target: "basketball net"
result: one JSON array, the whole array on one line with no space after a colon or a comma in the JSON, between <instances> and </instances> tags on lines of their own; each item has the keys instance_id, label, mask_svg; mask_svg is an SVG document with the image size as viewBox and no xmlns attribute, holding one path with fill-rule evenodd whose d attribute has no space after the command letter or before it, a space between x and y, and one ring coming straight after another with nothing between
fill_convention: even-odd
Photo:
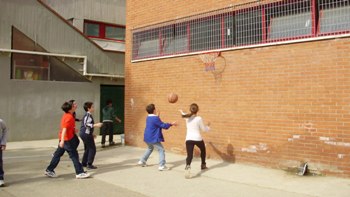
<instances>
[{"instance_id":1,"label":"basketball net","mask_svg":"<svg viewBox=\"0 0 350 197\"><path fill-rule=\"evenodd\" d=\"M199 56L205 66L205 71L210 71L213 75L216 82L218 83L220 82L222 77L222 73L224 72L226 65L226 59L222 56L220 52L207 52L209 53L200 54ZM221 58L219 62L218 68L215 67L215 61L216 61L219 56Z\"/></svg>"},{"instance_id":2,"label":"basketball net","mask_svg":"<svg viewBox=\"0 0 350 197\"><path fill-rule=\"evenodd\" d=\"M211 71L215 70L215 62L216 58L220 55L220 52L208 52L210 53L199 54L200 58L203 62L205 66L205 71Z\"/></svg>"}]
</instances>

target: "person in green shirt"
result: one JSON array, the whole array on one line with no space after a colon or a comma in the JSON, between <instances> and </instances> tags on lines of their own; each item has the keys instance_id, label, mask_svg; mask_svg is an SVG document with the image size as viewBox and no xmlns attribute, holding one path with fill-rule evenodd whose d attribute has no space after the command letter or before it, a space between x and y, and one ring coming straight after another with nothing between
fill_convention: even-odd
<instances>
[{"instance_id":1,"label":"person in green shirt","mask_svg":"<svg viewBox=\"0 0 350 197\"><path fill-rule=\"evenodd\" d=\"M101 143L103 149L105 146L106 136L108 133L109 137L109 144L110 146L115 144L115 142L113 140L113 121L115 120L119 123L121 123L121 121L116 115L114 109L112 105L112 100L108 99L110 100L107 100L106 105L103 109L102 112L102 119L103 125L101 129L102 138Z\"/></svg>"}]
</instances>

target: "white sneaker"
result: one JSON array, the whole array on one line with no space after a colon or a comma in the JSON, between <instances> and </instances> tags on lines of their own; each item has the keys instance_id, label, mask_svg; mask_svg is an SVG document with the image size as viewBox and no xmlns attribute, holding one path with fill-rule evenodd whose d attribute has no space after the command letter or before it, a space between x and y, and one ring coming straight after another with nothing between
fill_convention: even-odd
<instances>
[{"instance_id":1,"label":"white sneaker","mask_svg":"<svg viewBox=\"0 0 350 197\"><path fill-rule=\"evenodd\" d=\"M161 166L157 169L160 171L165 171L171 169L164 165L162 166Z\"/></svg>"},{"instance_id":2,"label":"white sneaker","mask_svg":"<svg viewBox=\"0 0 350 197\"><path fill-rule=\"evenodd\" d=\"M54 171L52 171L46 170L45 173L45 175L51 178L56 178L57 176Z\"/></svg>"},{"instance_id":3,"label":"white sneaker","mask_svg":"<svg viewBox=\"0 0 350 197\"><path fill-rule=\"evenodd\" d=\"M4 180L0 180L0 187L3 187L5 185Z\"/></svg>"},{"instance_id":4,"label":"white sneaker","mask_svg":"<svg viewBox=\"0 0 350 197\"><path fill-rule=\"evenodd\" d=\"M77 175L76 174L76 179L84 179L89 177L91 175L88 173L84 172L82 173L81 173Z\"/></svg>"},{"instance_id":5,"label":"white sneaker","mask_svg":"<svg viewBox=\"0 0 350 197\"><path fill-rule=\"evenodd\" d=\"M146 162L138 161L138 163L137 164L143 167L147 166Z\"/></svg>"},{"instance_id":6,"label":"white sneaker","mask_svg":"<svg viewBox=\"0 0 350 197\"><path fill-rule=\"evenodd\" d=\"M191 168L188 164L185 168L185 177L186 179L190 179L191 177L190 168L191 170Z\"/></svg>"}]
</instances>

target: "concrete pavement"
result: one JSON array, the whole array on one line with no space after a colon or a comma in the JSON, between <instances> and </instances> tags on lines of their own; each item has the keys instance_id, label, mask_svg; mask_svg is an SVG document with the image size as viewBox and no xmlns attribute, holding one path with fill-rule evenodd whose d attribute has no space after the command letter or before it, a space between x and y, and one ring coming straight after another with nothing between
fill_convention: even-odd
<instances>
[{"instance_id":1,"label":"concrete pavement","mask_svg":"<svg viewBox=\"0 0 350 197\"><path fill-rule=\"evenodd\" d=\"M147 168L135 165L146 149L119 145L103 149L98 146L95 164L99 168L90 172L93 177L82 181L75 179L73 165L66 153L56 169L58 178L48 178L43 175L44 171L50 160L51 154L57 146L57 139L51 140L16 142L8 142L8 148L4 153L5 179L7 186L0 189L0 197L15 196L51 196L100 196L165 197L194 196L192 197L219 196L227 197L238 196L246 197L265 196L272 197L276 196L292 197L315 196L330 197L328 196L346 197L350 196L350 179L320 176L305 176L301 177L284 171L234 163L229 163L217 160L207 160L209 169L205 171L200 171L200 158L194 158L192 166L192 179L184 179L184 164L185 156L166 152L167 165L172 169L162 172L158 171L158 151L154 152L149 159ZM82 142L79 147L79 153L82 154ZM99 145L99 138L95 143Z\"/></svg>"}]
</instances>

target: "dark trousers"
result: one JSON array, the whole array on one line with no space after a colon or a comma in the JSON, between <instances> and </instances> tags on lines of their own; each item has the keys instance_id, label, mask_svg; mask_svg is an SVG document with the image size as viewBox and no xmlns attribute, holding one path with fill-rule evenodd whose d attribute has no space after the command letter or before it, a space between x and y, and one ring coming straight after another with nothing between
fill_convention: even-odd
<instances>
[{"instance_id":1,"label":"dark trousers","mask_svg":"<svg viewBox=\"0 0 350 197\"><path fill-rule=\"evenodd\" d=\"M101 129L102 133L101 131L102 137L101 144L105 144L105 140L107 133L109 136L109 143L113 142L113 122L103 122L103 125Z\"/></svg>"},{"instance_id":2,"label":"dark trousers","mask_svg":"<svg viewBox=\"0 0 350 197\"><path fill-rule=\"evenodd\" d=\"M197 141L187 140L186 143L187 158L186 159L186 165L191 165L191 164L193 157L194 146L196 145L200 150L201 154L201 164L206 164L205 160L206 158L206 150L205 145L203 140L201 141Z\"/></svg>"},{"instance_id":3,"label":"dark trousers","mask_svg":"<svg viewBox=\"0 0 350 197\"><path fill-rule=\"evenodd\" d=\"M67 141L65 141L64 146L63 148L62 148L58 146L50 163L48 167L47 166L47 170L52 171L55 169L60 161L61 156L63 155L65 151L67 151L71 160L73 162L76 174L79 174L84 172L82 165L79 160L79 155L77 149L77 148L79 144L79 140L77 136L75 135L71 140Z\"/></svg>"},{"instance_id":4,"label":"dark trousers","mask_svg":"<svg viewBox=\"0 0 350 197\"><path fill-rule=\"evenodd\" d=\"M4 176L3 163L3 156L2 152L3 152L0 147L0 180L4 180Z\"/></svg>"},{"instance_id":5,"label":"dark trousers","mask_svg":"<svg viewBox=\"0 0 350 197\"><path fill-rule=\"evenodd\" d=\"M82 164L83 166L92 165L93 162L96 154L96 147L93 135L84 133L80 133L80 136L84 143L84 152L82 160Z\"/></svg>"}]
</instances>

